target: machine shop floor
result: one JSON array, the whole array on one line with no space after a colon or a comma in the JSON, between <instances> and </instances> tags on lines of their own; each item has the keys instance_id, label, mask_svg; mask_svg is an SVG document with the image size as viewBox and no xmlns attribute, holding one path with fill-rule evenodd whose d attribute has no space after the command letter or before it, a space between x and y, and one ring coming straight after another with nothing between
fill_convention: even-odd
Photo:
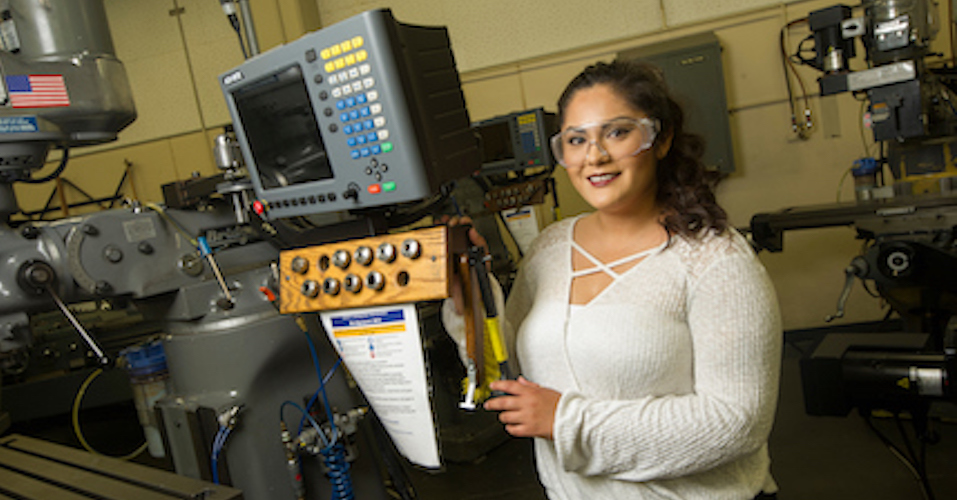
<instances>
[{"instance_id":1,"label":"machine shop floor","mask_svg":"<svg viewBox=\"0 0 957 500\"><path fill-rule=\"evenodd\" d=\"M781 398L771 442L774 475L781 488L780 500L842 500L855 499L882 500L919 500L923 497L913 476L869 430L861 419L855 415L844 418L806 416L804 412L798 365L799 351L790 345L785 351ZM452 464L442 474L429 474L412 470L411 475L420 499L427 500L461 499L466 500L536 500L545 498L533 471L530 444L527 440L513 440L495 449L483 459L471 464ZM121 455L134 449L143 441L133 408L131 404L83 411L83 427L88 441L103 453ZM937 499L947 498L957 487L957 471L952 467L957 455L957 424L944 423L937 426L941 439L939 444L927 448L927 459L930 481ZM79 447L70 427L69 414L59 417L18 424L9 431ZM877 421L878 427L900 446L900 440L893 421ZM169 461L154 459L144 454L136 460L147 465L170 469Z\"/></svg>"}]
</instances>

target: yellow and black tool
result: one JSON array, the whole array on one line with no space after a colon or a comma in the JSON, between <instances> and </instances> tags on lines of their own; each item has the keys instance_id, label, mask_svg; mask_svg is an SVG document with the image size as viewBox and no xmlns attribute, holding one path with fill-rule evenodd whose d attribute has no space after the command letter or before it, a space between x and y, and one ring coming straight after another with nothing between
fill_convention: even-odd
<instances>
[{"instance_id":1,"label":"yellow and black tool","mask_svg":"<svg viewBox=\"0 0 957 500\"><path fill-rule=\"evenodd\" d=\"M460 408L471 410L479 403L492 396L489 383L495 380L509 378L508 363L508 351L498 321L498 314L486 265L487 257L483 248L471 245L466 254L459 256L459 273L462 279L463 297L465 305L464 317L466 326L467 378L463 381L465 396Z\"/></svg>"}]
</instances>

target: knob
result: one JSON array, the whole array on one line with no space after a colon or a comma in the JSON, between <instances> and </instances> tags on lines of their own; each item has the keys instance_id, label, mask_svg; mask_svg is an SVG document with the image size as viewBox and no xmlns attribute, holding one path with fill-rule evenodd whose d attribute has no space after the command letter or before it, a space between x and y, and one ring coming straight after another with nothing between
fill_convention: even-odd
<instances>
[{"instance_id":1,"label":"knob","mask_svg":"<svg viewBox=\"0 0 957 500\"><path fill-rule=\"evenodd\" d=\"M373 259L373 252L371 248L367 246L360 246L354 251L354 261L361 265L366 266L370 265Z\"/></svg>"},{"instance_id":2,"label":"knob","mask_svg":"<svg viewBox=\"0 0 957 500\"><path fill-rule=\"evenodd\" d=\"M394 261L396 257L396 250L395 246L390 243L386 242L379 245L377 249L377 258L381 261L386 263L390 263Z\"/></svg>"},{"instance_id":3,"label":"knob","mask_svg":"<svg viewBox=\"0 0 957 500\"><path fill-rule=\"evenodd\" d=\"M328 295L334 296L338 294L340 290L340 283L337 279L333 278L327 278L323 283L323 291Z\"/></svg>"},{"instance_id":4,"label":"knob","mask_svg":"<svg viewBox=\"0 0 957 500\"><path fill-rule=\"evenodd\" d=\"M421 253L421 247L418 241L413 239L408 239L403 242L401 251L402 255L410 259L415 259L419 257Z\"/></svg>"},{"instance_id":5,"label":"knob","mask_svg":"<svg viewBox=\"0 0 957 500\"><path fill-rule=\"evenodd\" d=\"M380 272L376 271L372 271L367 275L366 279L366 283L369 288L376 291L380 291L384 287L385 281L384 276Z\"/></svg>"},{"instance_id":6,"label":"knob","mask_svg":"<svg viewBox=\"0 0 957 500\"><path fill-rule=\"evenodd\" d=\"M354 274L350 274L345 277L345 288L348 292L357 293L361 290L362 286L362 279L358 276Z\"/></svg>"},{"instance_id":7,"label":"knob","mask_svg":"<svg viewBox=\"0 0 957 500\"><path fill-rule=\"evenodd\" d=\"M349 252L341 249L334 252L332 260L334 266L344 269L348 267L350 263L351 258Z\"/></svg>"},{"instance_id":8,"label":"knob","mask_svg":"<svg viewBox=\"0 0 957 500\"><path fill-rule=\"evenodd\" d=\"M301 293L305 296L309 298L314 298L318 296L319 292L319 285L316 281L312 280L307 280L302 284L301 289Z\"/></svg>"},{"instance_id":9,"label":"knob","mask_svg":"<svg viewBox=\"0 0 957 500\"><path fill-rule=\"evenodd\" d=\"M309 268L309 263L304 257L298 256L292 259L292 261L290 265L293 272L299 274L305 274Z\"/></svg>"}]
</instances>

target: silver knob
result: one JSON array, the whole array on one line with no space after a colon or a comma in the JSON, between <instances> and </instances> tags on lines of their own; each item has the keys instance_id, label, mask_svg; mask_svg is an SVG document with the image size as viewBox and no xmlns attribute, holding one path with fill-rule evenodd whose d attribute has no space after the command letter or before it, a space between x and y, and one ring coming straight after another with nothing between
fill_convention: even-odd
<instances>
[{"instance_id":1,"label":"silver knob","mask_svg":"<svg viewBox=\"0 0 957 500\"><path fill-rule=\"evenodd\" d=\"M345 250L340 249L335 252L332 259L334 265L339 268L344 269L348 267L350 263L351 258L349 252Z\"/></svg>"},{"instance_id":2,"label":"silver knob","mask_svg":"<svg viewBox=\"0 0 957 500\"><path fill-rule=\"evenodd\" d=\"M312 280L308 280L302 283L301 289L301 293L305 296L309 298L314 298L318 296L319 292L319 285L316 281Z\"/></svg>"},{"instance_id":3,"label":"silver knob","mask_svg":"<svg viewBox=\"0 0 957 500\"><path fill-rule=\"evenodd\" d=\"M366 283L369 288L376 291L380 291L384 287L385 281L384 276L380 272L376 271L372 271L367 275L366 279Z\"/></svg>"},{"instance_id":4,"label":"silver knob","mask_svg":"<svg viewBox=\"0 0 957 500\"><path fill-rule=\"evenodd\" d=\"M301 274L305 274L309 268L309 264L307 260L301 256L297 256L292 260L291 265L291 269L294 273Z\"/></svg>"},{"instance_id":5,"label":"silver knob","mask_svg":"<svg viewBox=\"0 0 957 500\"><path fill-rule=\"evenodd\" d=\"M370 265L373 259L373 252L371 248L367 246L360 246L355 250L354 254L354 258L355 262L363 266L367 266Z\"/></svg>"},{"instance_id":6,"label":"silver knob","mask_svg":"<svg viewBox=\"0 0 957 500\"><path fill-rule=\"evenodd\" d=\"M358 276L354 274L348 274L345 278L345 289L350 292L354 293L358 293L362 287L362 279Z\"/></svg>"},{"instance_id":7,"label":"silver knob","mask_svg":"<svg viewBox=\"0 0 957 500\"><path fill-rule=\"evenodd\" d=\"M408 239L403 242L401 252L404 257L411 259L415 259L419 257L421 253L421 247L418 241L413 239Z\"/></svg>"},{"instance_id":8,"label":"silver knob","mask_svg":"<svg viewBox=\"0 0 957 500\"><path fill-rule=\"evenodd\" d=\"M340 283L337 279L333 278L327 278L323 283L323 290L326 294L335 296L339 293L340 289Z\"/></svg>"},{"instance_id":9,"label":"silver knob","mask_svg":"<svg viewBox=\"0 0 957 500\"><path fill-rule=\"evenodd\" d=\"M385 242L379 245L377 249L377 258L381 261L386 263L390 263L394 261L396 257L396 250L395 246L390 243Z\"/></svg>"}]
</instances>

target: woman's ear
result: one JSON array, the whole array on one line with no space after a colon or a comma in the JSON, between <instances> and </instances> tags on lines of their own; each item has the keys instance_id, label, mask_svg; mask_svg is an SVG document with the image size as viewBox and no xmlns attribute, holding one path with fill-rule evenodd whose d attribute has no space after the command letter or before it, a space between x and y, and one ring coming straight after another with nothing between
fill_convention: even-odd
<instances>
[{"instance_id":1,"label":"woman's ear","mask_svg":"<svg viewBox=\"0 0 957 500\"><path fill-rule=\"evenodd\" d=\"M659 161L666 157L669 152L672 145L674 135L672 131L668 131L664 136L662 136L655 149L656 151L656 157Z\"/></svg>"}]
</instances>

